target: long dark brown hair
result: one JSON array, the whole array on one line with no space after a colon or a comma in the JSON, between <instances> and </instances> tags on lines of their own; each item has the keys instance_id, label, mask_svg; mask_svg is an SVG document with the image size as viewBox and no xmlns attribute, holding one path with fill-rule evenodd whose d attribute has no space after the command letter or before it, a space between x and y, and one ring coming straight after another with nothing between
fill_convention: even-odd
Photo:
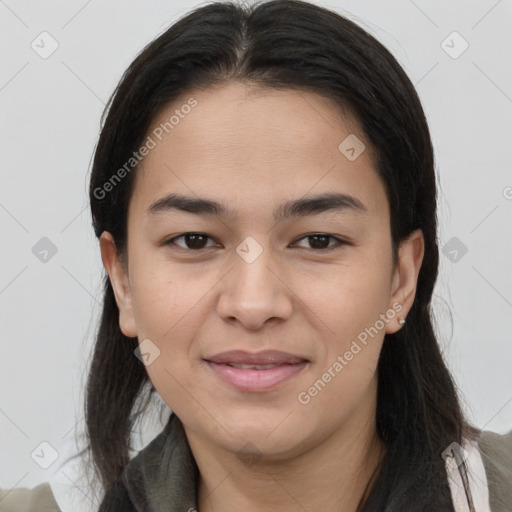
<instances>
[{"instance_id":1,"label":"long dark brown hair","mask_svg":"<svg viewBox=\"0 0 512 512\"><path fill-rule=\"evenodd\" d=\"M236 81L278 89L291 89L314 92L332 100L358 118L377 156L377 171L384 183L389 203L393 255L396 263L399 246L414 229L421 228L425 242L424 260L419 274L415 299L402 330L385 336L378 366L377 432L388 448L376 481L360 502L361 511L387 511L452 510L442 453L453 441L462 444L463 436L475 440L478 431L465 419L457 389L444 360L434 329L431 300L438 273L437 214L437 187L433 150L428 125L416 91L403 69L387 49L353 21L333 11L299 0L274 0L250 5L215 1L189 12L143 49L123 75L102 116L102 128L94 155L89 192L94 231L98 238L105 229L113 235L119 255L126 258L127 214L136 167L106 189L105 184L126 164L145 139L152 122L164 106L191 90ZM137 339L124 337L119 327L119 313L108 274L104 275L103 308L88 377L85 401L86 431L90 456L104 489L109 489L129 462L134 419L143 414L149 400L139 400L146 393L154 393L143 364L134 355Z\"/></svg>"}]
</instances>

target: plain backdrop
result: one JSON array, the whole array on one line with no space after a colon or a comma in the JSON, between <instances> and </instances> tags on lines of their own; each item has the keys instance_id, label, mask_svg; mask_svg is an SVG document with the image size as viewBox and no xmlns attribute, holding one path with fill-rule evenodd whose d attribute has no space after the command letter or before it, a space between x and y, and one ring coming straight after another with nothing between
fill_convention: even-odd
<instances>
[{"instance_id":1,"label":"plain backdrop","mask_svg":"<svg viewBox=\"0 0 512 512\"><path fill-rule=\"evenodd\" d=\"M72 452L74 435L83 428L83 385L100 309L102 268L98 244L92 229L87 194L90 162L99 132L101 112L124 71L139 51L174 21L199 3L188 1L117 1L81 0L30 2L23 0L0 0L0 107L1 111L0 194L0 323L2 335L0 365L0 487L33 486L53 476L64 454ZM431 129L440 181L439 204L441 267L434 298L441 344L462 394L469 417L477 426L503 434L512 428L512 169L510 152L512 131L512 1L334 0L319 3L349 17L381 41L397 58L418 90ZM142 431L141 448L161 427L157 424Z\"/></svg>"}]
</instances>

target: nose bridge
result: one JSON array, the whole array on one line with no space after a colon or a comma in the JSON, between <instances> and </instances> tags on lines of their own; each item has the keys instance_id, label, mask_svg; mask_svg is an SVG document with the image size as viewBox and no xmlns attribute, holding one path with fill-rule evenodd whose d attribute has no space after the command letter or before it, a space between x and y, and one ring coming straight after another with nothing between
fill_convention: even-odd
<instances>
[{"instance_id":1,"label":"nose bridge","mask_svg":"<svg viewBox=\"0 0 512 512\"><path fill-rule=\"evenodd\" d=\"M254 237L247 237L237 246L233 255L232 269L228 274L224 283L218 307L219 314L226 319L236 319L248 327L257 328L271 318L287 318L291 312L291 302L287 288L275 274L280 274L276 266L278 262L272 255L271 248L262 246Z\"/></svg>"}]
</instances>

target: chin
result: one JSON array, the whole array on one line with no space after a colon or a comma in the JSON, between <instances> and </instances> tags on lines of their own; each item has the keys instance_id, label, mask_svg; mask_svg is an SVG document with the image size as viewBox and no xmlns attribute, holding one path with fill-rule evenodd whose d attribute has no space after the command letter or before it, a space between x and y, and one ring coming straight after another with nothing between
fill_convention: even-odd
<instances>
[{"instance_id":1,"label":"chin","mask_svg":"<svg viewBox=\"0 0 512 512\"><path fill-rule=\"evenodd\" d=\"M255 421L246 420L238 423L236 429L229 428L228 433L221 429L222 438L216 441L225 449L235 453L253 452L273 461L284 460L298 454L304 446L308 444L307 437L306 425L292 425L283 421L287 414L280 416L278 420L267 418L263 422L261 418Z\"/></svg>"}]
</instances>

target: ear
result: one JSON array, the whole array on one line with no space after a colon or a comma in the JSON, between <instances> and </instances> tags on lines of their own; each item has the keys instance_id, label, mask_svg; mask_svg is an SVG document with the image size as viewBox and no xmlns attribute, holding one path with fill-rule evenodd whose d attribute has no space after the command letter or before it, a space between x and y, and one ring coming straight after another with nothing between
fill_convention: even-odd
<instances>
[{"instance_id":1,"label":"ear","mask_svg":"<svg viewBox=\"0 0 512 512\"><path fill-rule=\"evenodd\" d=\"M405 319L413 304L416 292L418 277L424 255L424 238L421 229L417 229L405 240L401 244L399 248L399 261L392 278L392 295L390 301L389 307L397 312L396 321L387 323L385 332L389 334L397 332L402 326L398 321L400 319ZM398 303L402 306L399 310Z\"/></svg>"},{"instance_id":2,"label":"ear","mask_svg":"<svg viewBox=\"0 0 512 512\"><path fill-rule=\"evenodd\" d=\"M113 236L105 230L100 237L100 242L101 256L104 268L108 274L114 292L115 298L119 311L119 322L120 328L124 335L128 337L137 337L137 330L132 305L132 298L131 291L127 269L119 257Z\"/></svg>"}]
</instances>

